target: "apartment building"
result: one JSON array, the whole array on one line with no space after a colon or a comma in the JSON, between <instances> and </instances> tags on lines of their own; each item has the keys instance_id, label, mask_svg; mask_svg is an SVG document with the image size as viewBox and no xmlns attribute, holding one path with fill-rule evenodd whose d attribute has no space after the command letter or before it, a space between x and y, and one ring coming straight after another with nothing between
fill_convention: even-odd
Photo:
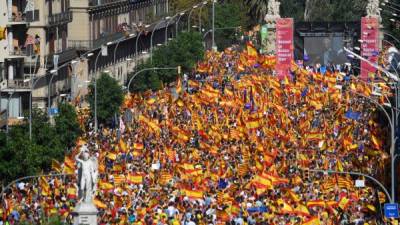
<instances>
[{"instance_id":1,"label":"apartment building","mask_svg":"<svg viewBox=\"0 0 400 225\"><path fill-rule=\"evenodd\" d=\"M70 9L73 13L74 18L72 22L68 24L69 38L69 46L76 49L81 53L89 51L93 52L95 56L88 59L88 73L93 72L95 65L95 59L100 47L109 43L114 43L108 47L109 53L107 57L100 57L97 67L110 70L110 74L122 84L126 83L127 74L130 68L134 66L133 58L136 51L135 47L136 35L143 30L145 26L153 23L168 15L168 0L70 0ZM138 50L140 52L150 47L150 35L141 35ZM155 41L164 36L161 33L162 26L159 26L154 38ZM117 49L116 42L130 34L135 36L120 42ZM150 26L145 34L150 34L153 26ZM114 50L116 64L114 68ZM82 85L82 81L78 85Z\"/></svg>"},{"instance_id":2,"label":"apartment building","mask_svg":"<svg viewBox=\"0 0 400 225\"><path fill-rule=\"evenodd\" d=\"M100 57L99 64L100 68L111 67L119 72L111 74L123 84L126 80L128 70L134 65L129 63L136 51L133 47L137 41L133 38L121 41L116 55L117 65L113 65L114 60L113 53L116 47L116 42L128 34L137 33L143 30L144 26L160 19L168 14L168 0L1 0L0 5L0 30L5 27L5 38L0 40L0 128L4 126L8 108L11 123L23 117L30 107L29 100L32 92L32 106L47 110L55 106L62 97L75 97L81 93L87 93L87 82L90 78L89 74L93 71L95 57L78 59L85 53L93 52L95 56L102 45L112 42L109 49L109 57ZM139 49L149 49L150 35L144 35L140 39ZM158 31L154 38L155 43L164 42L162 31ZM151 31L152 26L147 30Z\"/></svg>"},{"instance_id":3,"label":"apartment building","mask_svg":"<svg viewBox=\"0 0 400 225\"><path fill-rule=\"evenodd\" d=\"M0 2L0 27L6 28L6 38L0 42L0 126L4 126L7 108L9 109L9 116L12 121L23 116L25 112L30 108L29 99L32 91L33 106L46 110L50 95L50 104L63 92L68 92L70 67L62 67L54 77L52 84L48 86L51 75L50 70L77 57L76 51L68 48L68 25L72 20L72 14L69 10L70 0L4 0Z\"/></svg>"}]
</instances>

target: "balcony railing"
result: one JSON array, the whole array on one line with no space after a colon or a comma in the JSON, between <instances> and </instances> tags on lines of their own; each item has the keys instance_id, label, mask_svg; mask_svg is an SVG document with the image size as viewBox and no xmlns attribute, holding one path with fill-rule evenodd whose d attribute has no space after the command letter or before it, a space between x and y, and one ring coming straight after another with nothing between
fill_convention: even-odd
<instances>
[{"instance_id":1,"label":"balcony railing","mask_svg":"<svg viewBox=\"0 0 400 225\"><path fill-rule=\"evenodd\" d=\"M47 23L48 26L53 26L68 23L72 22L72 11L65 11L67 12L57 13L59 14L54 14L50 16L48 16Z\"/></svg>"},{"instance_id":2,"label":"balcony railing","mask_svg":"<svg viewBox=\"0 0 400 225\"><path fill-rule=\"evenodd\" d=\"M93 41L87 40L69 40L68 46L71 48L74 48L80 50L89 50L98 48L107 43L110 42L117 40L121 38L126 34L122 32L120 32L112 34L108 35L107 35Z\"/></svg>"},{"instance_id":3,"label":"balcony railing","mask_svg":"<svg viewBox=\"0 0 400 225\"><path fill-rule=\"evenodd\" d=\"M6 80L7 84L7 88L10 89L30 89L30 82L24 82L24 80Z\"/></svg>"},{"instance_id":4,"label":"balcony railing","mask_svg":"<svg viewBox=\"0 0 400 225\"><path fill-rule=\"evenodd\" d=\"M22 12L17 10L13 10L13 12L10 18L9 17L9 22L16 23L23 23L39 21L39 10L28 11L25 13Z\"/></svg>"}]
</instances>

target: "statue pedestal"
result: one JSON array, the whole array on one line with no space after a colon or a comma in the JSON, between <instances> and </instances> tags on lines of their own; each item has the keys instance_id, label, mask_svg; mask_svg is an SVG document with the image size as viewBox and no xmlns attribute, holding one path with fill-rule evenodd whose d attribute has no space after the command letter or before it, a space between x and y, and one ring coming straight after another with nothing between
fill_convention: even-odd
<instances>
[{"instance_id":1,"label":"statue pedestal","mask_svg":"<svg viewBox=\"0 0 400 225\"><path fill-rule=\"evenodd\" d=\"M98 211L94 204L93 203L89 203L81 202L76 207L74 211L74 225L97 225L97 217Z\"/></svg>"},{"instance_id":2,"label":"statue pedestal","mask_svg":"<svg viewBox=\"0 0 400 225\"><path fill-rule=\"evenodd\" d=\"M276 20L280 18L280 16L276 15L271 15L267 14L264 19L267 25L268 36L267 43L266 53L271 54L275 54L276 50Z\"/></svg>"}]
</instances>

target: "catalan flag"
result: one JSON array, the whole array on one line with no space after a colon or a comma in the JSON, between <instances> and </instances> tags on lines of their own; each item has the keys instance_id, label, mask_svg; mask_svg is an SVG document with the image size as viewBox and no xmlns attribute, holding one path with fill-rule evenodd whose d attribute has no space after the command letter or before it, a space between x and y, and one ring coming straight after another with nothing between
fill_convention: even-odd
<instances>
[{"instance_id":1,"label":"catalan flag","mask_svg":"<svg viewBox=\"0 0 400 225\"><path fill-rule=\"evenodd\" d=\"M321 224L319 218L317 217L313 217L311 218L310 218L306 220L301 224L303 225L319 225Z\"/></svg>"}]
</instances>

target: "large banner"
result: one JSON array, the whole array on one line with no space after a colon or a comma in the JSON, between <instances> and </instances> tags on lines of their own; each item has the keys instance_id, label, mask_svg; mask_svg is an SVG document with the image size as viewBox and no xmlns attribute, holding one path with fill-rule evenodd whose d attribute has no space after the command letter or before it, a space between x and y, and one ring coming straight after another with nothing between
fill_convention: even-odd
<instances>
[{"instance_id":1,"label":"large banner","mask_svg":"<svg viewBox=\"0 0 400 225\"><path fill-rule=\"evenodd\" d=\"M379 48L379 22L377 17L363 17L361 21L361 56L366 59L372 63L376 64L378 60ZM361 79L366 80L368 79L370 73L373 73L377 70L367 62L361 61Z\"/></svg>"},{"instance_id":2,"label":"large banner","mask_svg":"<svg viewBox=\"0 0 400 225\"><path fill-rule=\"evenodd\" d=\"M276 68L277 76L281 79L289 75L289 71L292 61L294 57L293 38L293 18L280 18L276 20L276 49L277 61Z\"/></svg>"}]
</instances>

